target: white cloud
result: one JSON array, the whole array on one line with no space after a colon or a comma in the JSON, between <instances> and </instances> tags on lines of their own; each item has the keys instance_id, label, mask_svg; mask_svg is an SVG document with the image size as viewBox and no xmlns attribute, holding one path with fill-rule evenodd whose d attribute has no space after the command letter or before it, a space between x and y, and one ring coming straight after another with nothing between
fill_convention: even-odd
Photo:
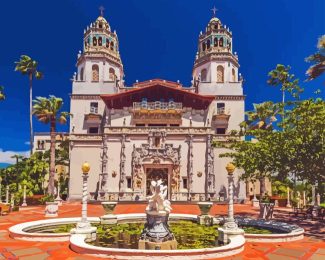
<instances>
[{"instance_id":1,"label":"white cloud","mask_svg":"<svg viewBox=\"0 0 325 260\"><path fill-rule=\"evenodd\" d=\"M29 151L3 151L3 149L0 149L0 163L4 163L13 164L17 161L16 160L15 158L11 158L11 156L16 155L16 154L21 155L25 157L29 157Z\"/></svg>"}]
</instances>

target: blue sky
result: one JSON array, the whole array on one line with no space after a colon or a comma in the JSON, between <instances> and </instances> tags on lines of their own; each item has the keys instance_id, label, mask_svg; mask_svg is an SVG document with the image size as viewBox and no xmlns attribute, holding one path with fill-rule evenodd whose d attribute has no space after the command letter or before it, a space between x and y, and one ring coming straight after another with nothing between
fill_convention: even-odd
<instances>
[{"instance_id":1,"label":"blue sky","mask_svg":"<svg viewBox=\"0 0 325 260\"><path fill-rule=\"evenodd\" d=\"M237 0L132 0L115 1L109 0L60 0L52 1L36 0L6 1L0 2L1 47L0 52L0 85L4 85L7 98L5 102L0 102L0 163L8 162L11 154L18 152L23 153L28 150L29 131L28 110L28 80L14 71L14 61L18 60L21 54L27 54L39 61L40 69L45 75L43 80L34 82L34 96L47 96L51 94L62 97L65 102L65 110L69 110L69 93L71 93L71 78L74 72L77 54L82 48L83 29L98 17L98 6L105 6L105 16L112 28L116 30L120 41L120 51L125 70L127 84L131 85L135 80L146 80L152 78L162 78L175 81L180 80L185 86L190 84L192 67L196 51L199 32L204 29L211 17L211 8L215 5L218 10L217 17L233 31L234 50L238 52L241 72L245 79L244 90L247 96L246 103L247 110L252 109L252 104L268 100L279 101L281 97L279 90L266 85L267 73L279 63L292 66L292 72L304 82L305 72L309 65L303 59L315 51L318 37L325 33L325 1L321 0L304 1L300 0L275 0L271 1L251 0L247 1ZM303 83L306 90L303 97L310 97L316 89L323 88L324 77L310 83ZM35 131L48 131L49 127L34 121ZM67 131L67 126L59 127L59 131Z\"/></svg>"}]
</instances>

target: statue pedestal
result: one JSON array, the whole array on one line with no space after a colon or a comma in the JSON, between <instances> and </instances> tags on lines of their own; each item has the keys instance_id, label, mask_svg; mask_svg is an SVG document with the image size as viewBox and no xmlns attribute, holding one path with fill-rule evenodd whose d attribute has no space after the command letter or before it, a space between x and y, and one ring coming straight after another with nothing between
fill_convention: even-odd
<instances>
[{"instance_id":1,"label":"statue pedestal","mask_svg":"<svg viewBox=\"0 0 325 260\"><path fill-rule=\"evenodd\" d=\"M87 242L94 241L96 240L96 234L97 228L92 226L91 225L89 222L78 222L76 228L71 229L70 233L73 234L81 234L85 236Z\"/></svg>"},{"instance_id":2,"label":"statue pedestal","mask_svg":"<svg viewBox=\"0 0 325 260\"><path fill-rule=\"evenodd\" d=\"M104 215L100 217L100 223L103 224L117 224L117 216L112 214L107 214L109 215Z\"/></svg>"},{"instance_id":3,"label":"statue pedestal","mask_svg":"<svg viewBox=\"0 0 325 260\"><path fill-rule=\"evenodd\" d=\"M145 225L144 229L139 240L139 244L138 245L139 249L165 250L172 250L177 249L177 242L174 237L174 236L169 229L168 224L168 220L169 214L165 211L147 211L147 221Z\"/></svg>"},{"instance_id":4,"label":"statue pedestal","mask_svg":"<svg viewBox=\"0 0 325 260\"><path fill-rule=\"evenodd\" d=\"M198 216L197 217L197 222L201 225L205 225L209 226L213 225L213 216L209 215L200 215Z\"/></svg>"}]
</instances>

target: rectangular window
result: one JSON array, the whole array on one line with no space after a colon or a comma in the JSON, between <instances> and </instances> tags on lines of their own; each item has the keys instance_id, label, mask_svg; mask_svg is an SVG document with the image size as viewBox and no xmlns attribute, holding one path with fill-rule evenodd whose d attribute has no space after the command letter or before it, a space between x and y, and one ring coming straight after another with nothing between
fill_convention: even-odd
<instances>
[{"instance_id":1,"label":"rectangular window","mask_svg":"<svg viewBox=\"0 0 325 260\"><path fill-rule=\"evenodd\" d=\"M183 177L183 187L184 189L188 189L188 178L187 177Z\"/></svg>"},{"instance_id":2,"label":"rectangular window","mask_svg":"<svg viewBox=\"0 0 325 260\"><path fill-rule=\"evenodd\" d=\"M99 129L97 128L99 127L90 127L88 131L88 133L93 134L97 134Z\"/></svg>"},{"instance_id":3,"label":"rectangular window","mask_svg":"<svg viewBox=\"0 0 325 260\"><path fill-rule=\"evenodd\" d=\"M226 134L226 128L217 128L216 130L216 134Z\"/></svg>"},{"instance_id":4,"label":"rectangular window","mask_svg":"<svg viewBox=\"0 0 325 260\"><path fill-rule=\"evenodd\" d=\"M170 124L170 127L179 127L179 124Z\"/></svg>"},{"instance_id":5,"label":"rectangular window","mask_svg":"<svg viewBox=\"0 0 325 260\"><path fill-rule=\"evenodd\" d=\"M127 188L130 188L131 190L132 186L132 181L131 177L126 177L127 181Z\"/></svg>"},{"instance_id":6,"label":"rectangular window","mask_svg":"<svg viewBox=\"0 0 325 260\"><path fill-rule=\"evenodd\" d=\"M98 102L91 102L90 105L90 113L92 113L97 114L98 112Z\"/></svg>"},{"instance_id":7,"label":"rectangular window","mask_svg":"<svg viewBox=\"0 0 325 260\"><path fill-rule=\"evenodd\" d=\"M136 124L137 127L145 127L145 124Z\"/></svg>"},{"instance_id":8,"label":"rectangular window","mask_svg":"<svg viewBox=\"0 0 325 260\"><path fill-rule=\"evenodd\" d=\"M220 114L224 114L225 112L225 103L217 103L217 114L219 115Z\"/></svg>"},{"instance_id":9,"label":"rectangular window","mask_svg":"<svg viewBox=\"0 0 325 260\"><path fill-rule=\"evenodd\" d=\"M147 126L156 127L160 127L167 126L167 124L150 124Z\"/></svg>"}]
</instances>

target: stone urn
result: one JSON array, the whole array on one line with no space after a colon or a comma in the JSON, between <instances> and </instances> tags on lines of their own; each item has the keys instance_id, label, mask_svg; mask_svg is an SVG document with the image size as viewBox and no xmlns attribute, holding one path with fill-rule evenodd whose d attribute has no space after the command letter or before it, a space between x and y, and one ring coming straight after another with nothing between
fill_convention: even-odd
<instances>
[{"instance_id":1,"label":"stone urn","mask_svg":"<svg viewBox=\"0 0 325 260\"><path fill-rule=\"evenodd\" d=\"M273 216L274 204L275 203L264 203L262 201L259 205L260 207L260 211L259 218L269 220L270 218L271 220Z\"/></svg>"},{"instance_id":2,"label":"stone urn","mask_svg":"<svg viewBox=\"0 0 325 260\"><path fill-rule=\"evenodd\" d=\"M105 215L109 215L114 213L113 212L117 204L117 202L101 202L101 204L105 212Z\"/></svg>"},{"instance_id":3,"label":"stone urn","mask_svg":"<svg viewBox=\"0 0 325 260\"><path fill-rule=\"evenodd\" d=\"M104 215L100 217L101 223L102 224L116 224L117 222L117 216L113 214L113 212L117 204L117 202L102 202L101 204L105 211L105 215Z\"/></svg>"},{"instance_id":4,"label":"stone urn","mask_svg":"<svg viewBox=\"0 0 325 260\"><path fill-rule=\"evenodd\" d=\"M210 210L213 205L213 203L211 202L198 202L197 205L199 206L201 213L197 218L197 222L201 225L207 225L209 226L213 224L213 217L210 215L209 214Z\"/></svg>"},{"instance_id":5,"label":"stone urn","mask_svg":"<svg viewBox=\"0 0 325 260\"><path fill-rule=\"evenodd\" d=\"M201 213L201 215L209 215L210 210L213 205L213 203L211 202L198 202L197 205L199 206Z\"/></svg>"}]
</instances>

